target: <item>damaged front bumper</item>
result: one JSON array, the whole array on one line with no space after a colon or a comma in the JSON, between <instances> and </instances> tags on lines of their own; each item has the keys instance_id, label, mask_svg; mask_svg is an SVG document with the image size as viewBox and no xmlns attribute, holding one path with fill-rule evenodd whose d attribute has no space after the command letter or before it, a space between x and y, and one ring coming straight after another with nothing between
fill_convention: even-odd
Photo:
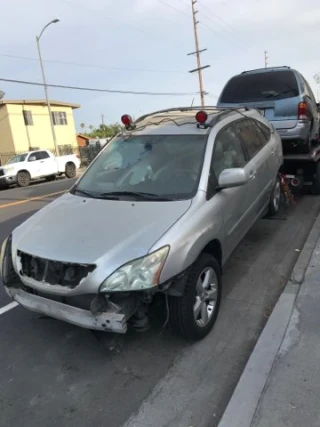
<instances>
[{"instance_id":1,"label":"damaged front bumper","mask_svg":"<svg viewBox=\"0 0 320 427\"><path fill-rule=\"evenodd\" d=\"M70 323L84 328L96 330L107 331L118 333L126 333L127 329L126 315L119 313L105 312L94 314L90 311L75 307L37 295L27 292L21 288L11 287L4 287L8 295L24 307L32 311L52 317L56 319Z\"/></svg>"}]
</instances>

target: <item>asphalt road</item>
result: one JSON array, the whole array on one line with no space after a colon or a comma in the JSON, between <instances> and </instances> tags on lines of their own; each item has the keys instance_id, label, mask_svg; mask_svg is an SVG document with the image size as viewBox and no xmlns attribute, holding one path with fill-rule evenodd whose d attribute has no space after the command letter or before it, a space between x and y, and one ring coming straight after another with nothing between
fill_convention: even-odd
<instances>
[{"instance_id":1,"label":"asphalt road","mask_svg":"<svg viewBox=\"0 0 320 427\"><path fill-rule=\"evenodd\" d=\"M92 332L68 325L53 319L43 318L20 307L16 307L3 313L3 308L10 303L0 286L0 397L0 426L31 427L38 425L67 427L97 426L118 427L123 425L141 427L153 426L188 427L216 426L265 323L290 273L320 208L320 197L305 196L297 201L297 205L275 220L260 220L237 249L226 267L224 277L224 296L219 317L212 334L198 344L187 343L171 334L170 330L162 329L163 318L156 313L150 330L145 333L130 332L123 336ZM51 183L33 185L25 189L11 189L0 192L0 242L19 224L70 187L72 181L64 179Z\"/></svg>"}]
</instances>

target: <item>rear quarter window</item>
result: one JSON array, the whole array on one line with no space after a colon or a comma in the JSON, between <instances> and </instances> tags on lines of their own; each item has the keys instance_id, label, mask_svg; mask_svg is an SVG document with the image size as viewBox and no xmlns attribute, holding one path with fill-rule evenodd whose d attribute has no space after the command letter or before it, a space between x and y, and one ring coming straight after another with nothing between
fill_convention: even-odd
<instances>
[{"instance_id":1,"label":"rear quarter window","mask_svg":"<svg viewBox=\"0 0 320 427\"><path fill-rule=\"evenodd\" d=\"M228 82L223 91L221 97L220 102L227 103L241 103L268 100L277 100L299 96L299 90L296 77L293 71L269 71L264 73L242 74L234 77Z\"/></svg>"},{"instance_id":2,"label":"rear quarter window","mask_svg":"<svg viewBox=\"0 0 320 427\"><path fill-rule=\"evenodd\" d=\"M241 137L248 154L250 160L265 146L267 142L265 137L261 132L254 120L248 119L244 119L246 120L242 120L235 124L235 126Z\"/></svg>"}]
</instances>

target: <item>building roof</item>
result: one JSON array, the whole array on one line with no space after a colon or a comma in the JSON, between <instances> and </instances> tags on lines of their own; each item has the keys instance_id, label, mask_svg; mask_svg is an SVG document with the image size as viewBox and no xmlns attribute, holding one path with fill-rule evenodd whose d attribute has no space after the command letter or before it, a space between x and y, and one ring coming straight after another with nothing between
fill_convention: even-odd
<instances>
[{"instance_id":1,"label":"building roof","mask_svg":"<svg viewBox=\"0 0 320 427\"><path fill-rule=\"evenodd\" d=\"M84 139L89 140L93 138L91 137L89 137L83 134L79 133L78 132L77 137L80 137Z\"/></svg>"},{"instance_id":2,"label":"building roof","mask_svg":"<svg viewBox=\"0 0 320 427\"><path fill-rule=\"evenodd\" d=\"M1 100L0 101L0 106L3 105L11 104L22 105L41 105L45 106L47 104L45 100L11 100L3 99ZM70 103L61 101L54 100L50 100L50 105L53 106L69 107L73 109L80 108L79 104Z\"/></svg>"}]
</instances>

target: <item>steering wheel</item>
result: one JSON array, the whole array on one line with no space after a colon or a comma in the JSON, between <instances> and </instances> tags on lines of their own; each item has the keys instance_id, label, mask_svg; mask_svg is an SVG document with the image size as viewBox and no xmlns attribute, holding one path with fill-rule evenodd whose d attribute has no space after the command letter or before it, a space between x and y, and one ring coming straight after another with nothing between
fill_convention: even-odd
<instances>
[{"instance_id":1,"label":"steering wheel","mask_svg":"<svg viewBox=\"0 0 320 427\"><path fill-rule=\"evenodd\" d=\"M191 170L186 168L175 168L172 170L171 168L170 175L169 173L171 179L175 179L180 177L188 175L187 176L189 179L192 178L192 174L193 175ZM166 166L162 168L154 175L153 180L154 181L160 180L161 182L161 175L165 175L167 173L168 176L168 165L166 165Z\"/></svg>"}]
</instances>

